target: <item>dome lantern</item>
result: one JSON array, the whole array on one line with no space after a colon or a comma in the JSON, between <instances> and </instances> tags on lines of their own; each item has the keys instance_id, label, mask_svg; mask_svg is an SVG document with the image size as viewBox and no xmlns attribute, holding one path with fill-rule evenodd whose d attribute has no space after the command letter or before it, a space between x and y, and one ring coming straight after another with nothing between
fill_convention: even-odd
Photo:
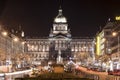
<instances>
[{"instance_id":1,"label":"dome lantern","mask_svg":"<svg viewBox=\"0 0 120 80\"><path fill-rule=\"evenodd\" d=\"M54 20L55 23L66 23L67 21L67 19L63 16L61 7L59 10L59 12L57 16Z\"/></svg>"}]
</instances>

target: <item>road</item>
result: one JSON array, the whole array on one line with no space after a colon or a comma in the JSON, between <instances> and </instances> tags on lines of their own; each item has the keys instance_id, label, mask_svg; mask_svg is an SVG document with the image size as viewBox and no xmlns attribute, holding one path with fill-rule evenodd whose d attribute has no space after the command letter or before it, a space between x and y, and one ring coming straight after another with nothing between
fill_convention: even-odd
<instances>
[{"instance_id":1,"label":"road","mask_svg":"<svg viewBox=\"0 0 120 80\"><path fill-rule=\"evenodd\" d=\"M33 70L31 69L29 70L20 71L8 73L1 73L0 76L0 80L14 80L16 78L20 77L24 77L24 75L28 74Z\"/></svg>"},{"instance_id":2,"label":"road","mask_svg":"<svg viewBox=\"0 0 120 80\"><path fill-rule=\"evenodd\" d=\"M92 70L89 70L86 68L80 66L78 68L81 71L83 72L82 74L79 75L82 75L83 74L83 77L87 77L88 76L88 77L93 77L95 80L120 80L120 76L113 76L113 75L108 75L108 73L107 72L98 72L98 71L92 71ZM86 74L83 74L83 73L86 73ZM90 75L93 75L93 76L90 76ZM87 76L85 76L87 74Z\"/></svg>"}]
</instances>

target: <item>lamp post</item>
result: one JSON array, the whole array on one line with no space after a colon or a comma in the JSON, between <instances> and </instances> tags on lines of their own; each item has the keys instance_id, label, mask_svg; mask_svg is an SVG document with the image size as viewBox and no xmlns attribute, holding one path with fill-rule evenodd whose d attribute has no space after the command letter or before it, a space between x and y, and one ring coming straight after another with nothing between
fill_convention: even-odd
<instances>
[{"instance_id":1,"label":"lamp post","mask_svg":"<svg viewBox=\"0 0 120 80\"><path fill-rule=\"evenodd\" d=\"M19 38L17 37L13 37L12 40L12 54L15 55L15 50L14 52L15 47L13 46L15 46L14 42L15 43L19 41ZM15 63L13 62L12 61L13 60L11 60L11 65ZM10 54L10 59L11 59L11 55ZM14 67L13 65L12 67Z\"/></svg>"},{"instance_id":2,"label":"lamp post","mask_svg":"<svg viewBox=\"0 0 120 80\"><path fill-rule=\"evenodd\" d=\"M120 39L118 34L118 49L119 59L120 61L120 51L119 53L120 49Z\"/></svg>"},{"instance_id":3,"label":"lamp post","mask_svg":"<svg viewBox=\"0 0 120 80\"><path fill-rule=\"evenodd\" d=\"M117 69L119 69L120 61L120 39L119 32L113 32L112 34L113 36L117 36L117 40L118 44L117 42L118 50L118 57L119 61L117 65Z\"/></svg>"},{"instance_id":4,"label":"lamp post","mask_svg":"<svg viewBox=\"0 0 120 80\"><path fill-rule=\"evenodd\" d=\"M6 64L8 68L8 72L12 72L11 71L10 58L10 54L7 50L8 47L7 42L8 32L7 31L3 31L2 34L5 38L5 42L6 42L5 46L6 56Z\"/></svg>"},{"instance_id":5,"label":"lamp post","mask_svg":"<svg viewBox=\"0 0 120 80\"><path fill-rule=\"evenodd\" d=\"M115 32L112 33L113 36L117 36L118 45L117 43L118 47L118 52L120 58L120 52L119 54L120 50L119 47L120 49L120 38L119 33Z\"/></svg>"},{"instance_id":6,"label":"lamp post","mask_svg":"<svg viewBox=\"0 0 120 80\"><path fill-rule=\"evenodd\" d=\"M7 40L8 32L7 31L3 31L1 33L2 35L5 39L5 45L4 43L5 47L4 45L5 51L5 57L7 61L7 55L6 57L7 53ZM6 60L5 63L6 65Z\"/></svg>"},{"instance_id":7,"label":"lamp post","mask_svg":"<svg viewBox=\"0 0 120 80\"><path fill-rule=\"evenodd\" d=\"M117 67L117 69L119 69L120 61L120 51L119 53L120 49L120 45L119 41L120 43L119 39L120 41L120 36L118 34L118 49L119 61Z\"/></svg>"}]
</instances>

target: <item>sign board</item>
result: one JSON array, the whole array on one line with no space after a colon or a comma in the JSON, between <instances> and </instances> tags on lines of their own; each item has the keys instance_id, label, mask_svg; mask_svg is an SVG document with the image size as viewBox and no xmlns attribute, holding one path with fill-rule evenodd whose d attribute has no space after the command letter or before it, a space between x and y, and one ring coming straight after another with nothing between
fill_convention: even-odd
<instances>
[{"instance_id":1,"label":"sign board","mask_svg":"<svg viewBox=\"0 0 120 80\"><path fill-rule=\"evenodd\" d=\"M116 20L120 20L120 16L116 16L115 18Z\"/></svg>"}]
</instances>

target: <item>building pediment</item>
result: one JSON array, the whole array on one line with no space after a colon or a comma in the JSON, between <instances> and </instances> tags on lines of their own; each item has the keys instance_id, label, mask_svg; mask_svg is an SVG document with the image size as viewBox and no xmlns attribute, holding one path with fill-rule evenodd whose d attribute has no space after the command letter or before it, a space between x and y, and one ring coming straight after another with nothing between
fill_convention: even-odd
<instances>
[{"instance_id":1,"label":"building pediment","mask_svg":"<svg viewBox=\"0 0 120 80\"><path fill-rule=\"evenodd\" d=\"M64 39L69 38L65 35L62 34L54 36L54 38L58 39L61 38L59 39Z\"/></svg>"}]
</instances>

